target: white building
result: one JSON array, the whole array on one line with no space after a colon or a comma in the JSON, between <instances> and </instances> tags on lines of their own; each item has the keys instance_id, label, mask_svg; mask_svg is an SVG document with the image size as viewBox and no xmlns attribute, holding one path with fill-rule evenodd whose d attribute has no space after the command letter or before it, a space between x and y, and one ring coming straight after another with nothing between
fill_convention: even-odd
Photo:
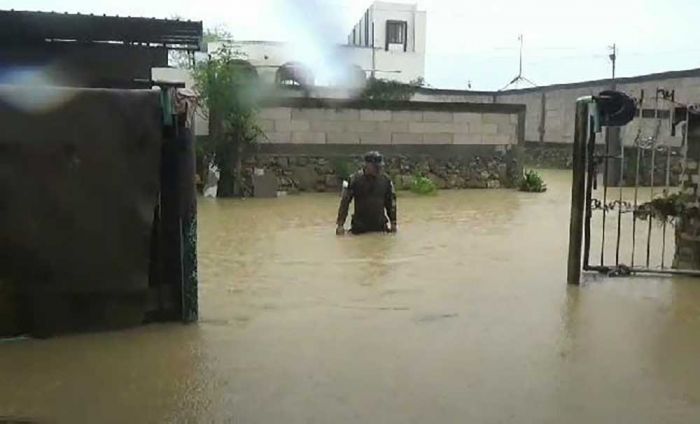
<instances>
[{"instance_id":1,"label":"white building","mask_svg":"<svg viewBox=\"0 0 700 424\"><path fill-rule=\"evenodd\" d=\"M426 12L418 10L415 4L375 2L366 11L348 35L348 45L326 45L323 40L301 43L290 43L263 41L238 41L228 42L229 47L242 53L245 59L255 67L263 80L287 85L358 86L366 77L373 76L378 78L409 82L425 76ZM221 42L209 43L208 50L212 52L221 47Z\"/></svg>"},{"instance_id":2,"label":"white building","mask_svg":"<svg viewBox=\"0 0 700 424\"><path fill-rule=\"evenodd\" d=\"M374 74L378 78L390 79L407 82L420 78L424 78L425 70L426 24L426 12L418 10L416 5L384 2L374 2L367 10L359 21L348 35L348 45L357 51L358 64L370 75Z\"/></svg>"},{"instance_id":3,"label":"white building","mask_svg":"<svg viewBox=\"0 0 700 424\"><path fill-rule=\"evenodd\" d=\"M348 35L348 44L305 43L301 44L266 41L233 41L225 43L233 50L241 52L247 61L254 66L261 81L286 86L305 85L308 90L305 94L294 90L283 90L284 96L308 95L327 98L345 98L357 95L357 90L364 85L364 80L369 77L408 82L425 77L426 12L418 10L415 4L375 2L366 11ZM194 82L188 70L173 68L152 68L152 78L159 81L182 82L188 87L193 87ZM197 114L196 135L208 135L208 124L203 115ZM206 47L210 53L222 47L222 42L212 42Z\"/></svg>"}]
</instances>

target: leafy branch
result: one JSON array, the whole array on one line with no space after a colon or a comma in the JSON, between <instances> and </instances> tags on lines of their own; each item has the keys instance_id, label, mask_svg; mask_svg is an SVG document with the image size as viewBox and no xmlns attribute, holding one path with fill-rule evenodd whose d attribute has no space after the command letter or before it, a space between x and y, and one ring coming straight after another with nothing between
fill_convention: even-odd
<instances>
[{"instance_id":1,"label":"leafy branch","mask_svg":"<svg viewBox=\"0 0 700 424\"><path fill-rule=\"evenodd\" d=\"M256 119L258 111L258 77L254 67L242 59L242 55L225 44L205 60L194 65L193 74L201 108L209 118L209 138L204 152L216 165L220 171L220 179L218 185L218 196L223 197L242 194L242 186L241 165L244 146L253 143L258 139L265 136L263 131L257 124Z\"/></svg>"}]
</instances>

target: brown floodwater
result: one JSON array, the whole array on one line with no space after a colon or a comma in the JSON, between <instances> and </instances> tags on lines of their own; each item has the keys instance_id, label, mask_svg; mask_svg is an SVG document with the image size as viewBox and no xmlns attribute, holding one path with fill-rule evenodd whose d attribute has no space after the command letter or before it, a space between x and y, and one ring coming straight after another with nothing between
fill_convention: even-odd
<instances>
[{"instance_id":1,"label":"brown floodwater","mask_svg":"<svg viewBox=\"0 0 700 424\"><path fill-rule=\"evenodd\" d=\"M339 198L335 195L306 195L267 200L220 201L202 198L199 209L200 322L196 325L153 325L125 331L60 337L47 340L19 340L0 343L0 415L66 422L405 423L700 423L700 279L659 277L611 278L589 275L581 288L565 285L569 203L569 172L543 172L550 189L542 195L503 190L444 191L435 197L399 196L399 234L335 237L333 224ZM660 227L656 224L651 253L660 252ZM617 228L612 217L607 228ZM606 244L614 247L614 236Z\"/></svg>"}]
</instances>

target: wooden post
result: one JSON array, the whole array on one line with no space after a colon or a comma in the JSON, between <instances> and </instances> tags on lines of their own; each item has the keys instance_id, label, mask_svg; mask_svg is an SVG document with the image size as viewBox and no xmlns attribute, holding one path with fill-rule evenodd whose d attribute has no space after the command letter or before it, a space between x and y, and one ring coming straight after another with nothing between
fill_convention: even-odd
<instances>
[{"instance_id":1,"label":"wooden post","mask_svg":"<svg viewBox=\"0 0 700 424\"><path fill-rule=\"evenodd\" d=\"M585 188L586 154L588 127L588 106L591 101L591 98L582 98L576 102L575 130L573 148L573 163L570 218L568 263L567 270L567 283L576 285L580 284L582 238Z\"/></svg>"}]
</instances>

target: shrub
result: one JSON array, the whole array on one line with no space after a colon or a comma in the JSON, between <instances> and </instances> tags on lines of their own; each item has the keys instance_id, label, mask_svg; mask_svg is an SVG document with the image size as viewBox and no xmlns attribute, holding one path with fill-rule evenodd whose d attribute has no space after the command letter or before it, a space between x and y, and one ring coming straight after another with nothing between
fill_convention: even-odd
<instances>
[{"instance_id":1,"label":"shrub","mask_svg":"<svg viewBox=\"0 0 700 424\"><path fill-rule=\"evenodd\" d=\"M663 197L658 197L648 202L641 204L634 212L635 217L642 220L653 218L661 222L669 222L673 223L675 219L682 218L688 218L697 219L700 215L700 210L697 205L695 197L692 195L684 193L676 193L670 194L664 193Z\"/></svg>"},{"instance_id":2,"label":"shrub","mask_svg":"<svg viewBox=\"0 0 700 424\"><path fill-rule=\"evenodd\" d=\"M415 175L411 184L410 188L412 192L417 194L424 195L429 195L436 194L438 187L431 179L421 175Z\"/></svg>"},{"instance_id":3,"label":"shrub","mask_svg":"<svg viewBox=\"0 0 700 424\"><path fill-rule=\"evenodd\" d=\"M538 193L546 191L547 187L540 175L532 170L528 170L530 171L526 171L521 181L519 189L524 192L538 192Z\"/></svg>"},{"instance_id":4,"label":"shrub","mask_svg":"<svg viewBox=\"0 0 700 424\"><path fill-rule=\"evenodd\" d=\"M352 161L340 158L338 158L332 161L332 166L337 177L341 180L349 180L355 170L354 165Z\"/></svg>"},{"instance_id":5,"label":"shrub","mask_svg":"<svg viewBox=\"0 0 700 424\"><path fill-rule=\"evenodd\" d=\"M397 81L381 79L370 78L367 83L361 95L362 98L370 100L381 101L405 101L410 100L418 88L422 87L425 83L423 79L419 78L408 83L402 83Z\"/></svg>"}]
</instances>

